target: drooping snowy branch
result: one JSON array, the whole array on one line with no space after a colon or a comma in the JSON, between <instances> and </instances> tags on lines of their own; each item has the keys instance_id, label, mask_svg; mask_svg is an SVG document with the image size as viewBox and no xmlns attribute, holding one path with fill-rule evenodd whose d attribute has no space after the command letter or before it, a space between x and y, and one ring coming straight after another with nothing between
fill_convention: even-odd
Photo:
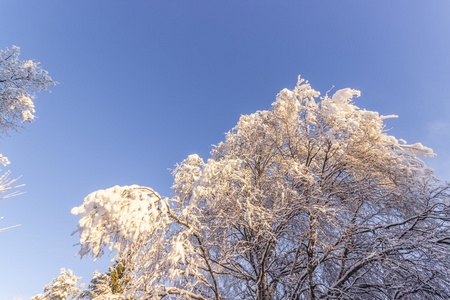
<instances>
[{"instance_id":1,"label":"drooping snowy branch","mask_svg":"<svg viewBox=\"0 0 450 300\"><path fill-rule=\"evenodd\" d=\"M182 207L178 201L163 198L150 188L133 185L121 187L117 186L109 189L95 192L86 197L82 206L72 209L72 214L80 214L81 218L77 232L80 234L81 256L91 254L95 259L103 255L103 248L108 246L110 251L117 251L113 259L123 260L127 261L127 271L134 280L129 284L134 288L127 291L133 297L145 291L149 295L156 299L165 295L177 294L182 295L197 295L194 291L199 288L196 282L192 282L192 278L203 278L206 268L213 278L205 251L201 244L202 236L191 207ZM208 284L208 280L201 279L208 289L217 292L217 288L213 284Z\"/></svg>"}]
</instances>

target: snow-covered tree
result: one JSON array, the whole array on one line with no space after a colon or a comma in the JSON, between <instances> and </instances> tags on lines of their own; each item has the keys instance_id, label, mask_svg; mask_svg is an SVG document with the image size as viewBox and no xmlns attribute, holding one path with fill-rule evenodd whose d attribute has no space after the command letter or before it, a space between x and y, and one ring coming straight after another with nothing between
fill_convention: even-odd
<instances>
[{"instance_id":1,"label":"snow-covered tree","mask_svg":"<svg viewBox=\"0 0 450 300\"><path fill-rule=\"evenodd\" d=\"M22 127L23 122L33 122L35 112L33 100L36 96L35 93L44 90L48 90L48 86L57 84L57 82L53 81L46 71L40 68L39 63L30 60L19 60L20 48L15 46L10 49L0 50L0 133L7 134L12 130L17 130ZM10 173L7 172L0 176L0 194L16 187L12 186L15 180L9 180ZM0 163L5 166L10 163L7 158L0 154ZM15 193L2 197L0 199L16 195ZM3 227L0 232L7 229Z\"/></svg>"},{"instance_id":2,"label":"snow-covered tree","mask_svg":"<svg viewBox=\"0 0 450 300\"><path fill-rule=\"evenodd\" d=\"M67 270L62 267L60 275L52 280L52 282L45 286L44 289L43 294L39 294L32 297L31 300L60 300L77 299L81 292L82 286L77 286L78 282L81 278L74 275L71 269Z\"/></svg>"},{"instance_id":3,"label":"snow-covered tree","mask_svg":"<svg viewBox=\"0 0 450 300\"><path fill-rule=\"evenodd\" d=\"M151 188L139 186L117 186L89 194L81 206L72 209L72 214L79 214L80 256L101 257L106 249L115 253L114 260L126 257L129 262L125 271L130 289L122 293L124 298L135 299L323 299L448 299L450 292L450 208L449 185L440 185L432 170L420 160L419 156L434 156L433 151L419 143L411 145L388 134L383 121L394 116L381 116L376 112L359 109L352 100L361 92L347 88L322 97L301 77L293 90L282 89L270 110L242 116L236 126L226 136L225 141L215 146L206 162L196 155L191 155L174 169L173 197L162 197Z\"/></svg>"},{"instance_id":4,"label":"snow-covered tree","mask_svg":"<svg viewBox=\"0 0 450 300\"><path fill-rule=\"evenodd\" d=\"M7 133L11 130L16 130L21 127L23 122L29 122L33 121L35 112L33 100L36 92L43 90L48 90L48 86L57 84L48 74L48 72L42 69L37 62L30 60L19 60L20 48L15 46L10 49L0 50L0 129L3 133Z\"/></svg>"},{"instance_id":5,"label":"snow-covered tree","mask_svg":"<svg viewBox=\"0 0 450 300\"><path fill-rule=\"evenodd\" d=\"M105 273L101 273L96 270L90 283L87 290L83 292L80 298L83 299L120 299L122 294L128 289L128 285L129 281L126 276L127 274L126 263L122 261L116 261L112 267L109 267L109 272Z\"/></svg>"}]
</instances>

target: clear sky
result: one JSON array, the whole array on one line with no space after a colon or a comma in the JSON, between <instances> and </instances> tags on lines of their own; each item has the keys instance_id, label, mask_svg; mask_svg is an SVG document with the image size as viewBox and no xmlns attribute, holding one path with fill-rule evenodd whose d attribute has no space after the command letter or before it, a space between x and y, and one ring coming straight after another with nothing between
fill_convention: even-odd
<instances>
[{"instance_id":1,"label":"clear sky","mask_svg":"<svg viewBox=\"0 0 450 300\"><path fill-rule=\"evenodd\" d=\"M19 181L25 194L0 201L0 228L23 224L0 234L0 300L21 296L28 298L42 291L42 287L58 275L61 267L70 268L87 283L95 269L106 270L108 258L94 263L88 258L75 257L77 237L69 235L77 226L78 216L70 215L70 209L81 204L85 196L91 192L116 185L140 184L152 187L161 194L169 197L172 178L169 169L194 152L207 159L212 145L220 142L242 115L268 109L281 88L294 88L299 73L323 94L333 86L337 89L348 87L362 90L356 105L385 115L396 114L400 117L386 121L392 134L411 143L420 142L434 149L439 157L427 161L442 179L450 179L450 1L351 1L341 0L315 1L169 0L151 1L85 0L69 1L47 0L0 0L0 48L20 46L22 59L36 59L59 84L51 93L40 93L35 103L38 119L19 133L0 139L0 153L8 157L13 178L22 176Z\"/></svg>"}]
</instances>

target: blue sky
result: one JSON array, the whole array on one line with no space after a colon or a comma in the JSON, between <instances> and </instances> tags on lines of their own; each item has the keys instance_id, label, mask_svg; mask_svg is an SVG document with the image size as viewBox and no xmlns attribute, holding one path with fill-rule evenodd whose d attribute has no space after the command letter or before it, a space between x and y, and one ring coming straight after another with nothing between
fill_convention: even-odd
<instances>
[{"instance_id":1,"label":"blue sky","mask_svg":"<svg viewBox=\"0 0 450 300\"><path fill-rule=\"evenodd\" d=\"M358 106L385 114L398 114L399 118L386 121L392 134L411 143L420 142L434 149L438 157L427 161L442 179L450 180L450 1L405 1L185 1L110 1L0 0L0 48L20 46L22 59L35 59L60 83L50 93L40 93L35 103L38 119L19 133L0 139L0 153L8 157L13 178L21 176L23 196L0 200L0 227L23 224L0 234L0 300L21 296L28 298L42 291L42 287L58 275L61 267L70 268L87 283L94 269L106 270L108 259L93 263L87 258L75 257L77 237L69 235L76 227L79 217L70 215L70 209L81 204L85 196L93 191L117 185L139 184L152 187L162 195L169 195L172 178L169 169L193 152L207 159L212 144L218 144L242 115L269 108L281 88L293 88L299 74L310 81L313 88L324 93L333 86L337 89L349 87L361 90L362 96L357 101Z\"/></svg>"}]
</instances>

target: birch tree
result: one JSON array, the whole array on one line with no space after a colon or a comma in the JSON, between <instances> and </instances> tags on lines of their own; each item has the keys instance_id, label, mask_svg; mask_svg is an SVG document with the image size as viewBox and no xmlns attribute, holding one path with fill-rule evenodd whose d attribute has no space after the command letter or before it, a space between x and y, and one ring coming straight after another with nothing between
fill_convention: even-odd
<instances>
[{"instance_id":1,"label":"birch tree","mask_svg":"<svg viewBox=\"0 0 450 300\"><path fill-rule=\"evenodd\" d=\"M125 271L129 289L122 294L123 298L137 299L447 299L450 294L450 233L449 184L440 185L432 170L420 160L421 156L435 156L432 150L419 143L409 144L388 134L383 121L396 116L382 116L375 112L361 109L353 103L360 92L349 88L338 90L331 96L321 96L301 77L293 90L284 89L278 95L270 110L243 116L222 142L215 146L206 162L197 155L191 155L174 169L173 196L164 198L150 188L139 186L117 186L89 194L81 206L72 209L72 214L79 214L80 256L90 255L95 259L111 250L115 259L125 259L129 262Z\"/></svg>"}]
</instances>

